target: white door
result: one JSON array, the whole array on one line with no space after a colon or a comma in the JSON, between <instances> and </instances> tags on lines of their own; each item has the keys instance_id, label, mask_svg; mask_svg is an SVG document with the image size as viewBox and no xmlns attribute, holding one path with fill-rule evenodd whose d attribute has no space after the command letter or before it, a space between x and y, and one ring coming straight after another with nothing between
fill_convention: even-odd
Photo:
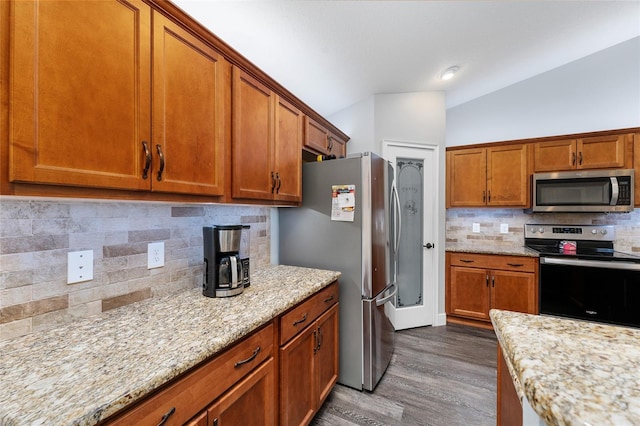
<instances>
[{"instance_id":1,"label":"white door","mask_svg":"<svg viewBox=\"0 0 640 426\"><path fill-rule=\"evenodd\" d=\"M386 310L396 330L430 325L434 324L437 310L436 289L438 274L438 250L434 249L438 236L438 192L439 164L438 159L439 149L438 145L386 140L383 143L383 157L392 164L395 183L395 194L391 197L390 204L392 218L390 242L391 258L390 272L391 280L395 279L398 287L397 295L393 303L386 305Z\"/></svg>"}]
</instances>

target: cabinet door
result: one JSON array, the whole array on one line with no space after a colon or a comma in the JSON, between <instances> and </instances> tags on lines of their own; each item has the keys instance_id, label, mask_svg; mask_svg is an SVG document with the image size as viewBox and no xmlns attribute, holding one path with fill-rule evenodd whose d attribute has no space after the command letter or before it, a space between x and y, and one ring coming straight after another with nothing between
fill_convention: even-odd
<instances>
[{"instance_id":1,"label":"cabinet door","mask_svg":"<svg viewBox=\"0 0 640 426\"><path fill-rule=\"evenodd\" d=\"M224 195L225 140L229 114L230 66L214 49L159 13L154 13L153 78L153 144L150 148L154 157L152 179L152 190L157 191L214 195Z\"/></svg>"},{"instance_id":2,"label":"cabinet door","mask_svg":"<svg viewBox=\"0 0 640 426\"><path fill-rule=\"evenodd\" d=\"M577 160L576 145L576 141L572 139L562 140L535 143L534 148L534 172L548 172L555 171L572 170L576 168Z\"/></svg>"},{"instance_id":3,"label":"cabinet door","mask_svg":"<svg viewBox=\"0 0 640 426\"><path fill-rule=\"evenodd\" d=\"M317 372L318 398L317 410L329 394L337 381L339 371L338 368L339 355L338 308L338 304L336 304L319 318L317 324L317 349L315 353L315 364Z\"/></svg>"},{"instance_id":4,"label":"cabinet door","mask_svg":"<svg viewBox=\"0 0 640 426\"><path fill-rule=\"evenodd\" d=\"M457 267L450 267L450 288L450 314L462 316L476 319L489 320L489 315L488 315L490 299L489 294L490 293L488 284L489 278L489 271L477 268Z\"/></svg>"},{"instance_id":5,"label":"cabinet door","mask_svg":"<svg viewBox=\"0 0 640 426\"><path fill-rule=\"evenodd\" d=\"M280 349L280 425L293 425L308 424L314 415L317 403L315 371L314 370L314 352L316 345L316 327L311 325Z\"/></svg>"},{"instance_id":6,"label":"cabinet door","mask_svg":"<svg viewBox=\"0 0 640 426\"><path fill-rule=\"evenodd\" d=\"M283 201L290 201L297 202L301 201L302 181L302 164L301 157L303 130L303 114L290 103L278 97L275 112L276 118L274 156L273 170L276 174L276 180L275 199Z\"/></svg>"},{"instance_id":7,"label":"cabinet door","mask_svg":"<svg viewBox=\"0 0 640 426\"><path fill-rule=\"evenodd\" d=\"M491 278L491 308L534 314L538 312L536 292L536 285L535 274L520 272L493 270Z\"/></svg>"},{"instance_id":8,"label":"cabinet door","mask_svg":"<svg viewBox=\"0 0 640 426\"><path fill-rule=\"evenodd\" d=\"M341 139L334 135L330 133L329 140L329 153L334 155L338 158L346 157L346 141Z\"/></svg>"},{"instance_id":9,"label":"cabinet door","mask_svg":"<svg viewBox=\"0 0 640 426\"><path fill-rule=\"evenodd\" d=\"M271 165L274 132L273 127L274 115L274 96L271 90L245 72L233 66L232 107L233 115L232 138L232 197L237 198L243 198L271 200L276 187L275 173Z\"/></svg>"},{"instance_id":10,"label":"cabinet door","mask_svg":"<svg viewBox=\"0 0 640 426\"><path fill-rule=\"evenodd\" d=\"M528 164L528 146L523 144L487 148L487 206L496 206L527 207L529 204L529 188L530 176Z\"/></svg>"},{"instance_id":11,"label":"cabinet door","mask_svg":"<svg viewBox=\"0 0 640 426\"><path fill-rule=\"evenodd\" d=\"M304 119L304 146L321 154L329 154L329 133L327 129L309 117L305 116Z\"/></svg>"},{"instance_id":12,"label":"cabinet door","mask_svg":"<svg viewBox=\"0 0 640 426\"><path fill-rule=\"evenodd\" d=\"M208 409L208 421L210 426L233 426L237 425L256 426L266 426L275 424L275 374L274 359L270 359L250 374L242 381L228 391Z\"/></svg>"},{"instance_id":13,"label":"cabinet door","mask_svg":"<svg viewBox=\"0 0 640 426\"><path fill-rule=\"evenodd\" d=\"M640 133L634 134L634 163L635 177L634 181L635 189L635 196L634 201L636 207L640 206Z\"/></svg>"},{"instance_id":14,"label":"cabinet door","mask_svg":"<svg viewBox=\"0 0 640 426\"><path fill-rule=\"evenodd\" d=\"M625 141L627 134L615 135L577 139L577 150L578 154L577 167L579 169L610 168L622 168L625 164Z\"/></svg>"},{"instance_id":15,"label":"cabinet door","mask_svg":"<svg viewBox=\"0 0 640 426\"><path fill-rule=\"evenodd\" d=\"M150 189L150 180L142 178L145 161L142 142L150 142L150 7L138 0L96 2L44 1L33 2L17 1L12 3L10 81L10 161L9 180L16 182L32 182L79 186L130 189Z\"/></svg>"},{"instance_id":16,"label":"cabinet door","mask_svg":"<svg viewBox=\"0 0 640 426\"><path fill-rule=\"evenodd\" d=\"M480 148L478 149L467 149L451 151L447 151L447 169L448 179L447 188L449 192L449 203L448 207L465 207L486 206L486 149Z\"/></svg>"}]
</instances>

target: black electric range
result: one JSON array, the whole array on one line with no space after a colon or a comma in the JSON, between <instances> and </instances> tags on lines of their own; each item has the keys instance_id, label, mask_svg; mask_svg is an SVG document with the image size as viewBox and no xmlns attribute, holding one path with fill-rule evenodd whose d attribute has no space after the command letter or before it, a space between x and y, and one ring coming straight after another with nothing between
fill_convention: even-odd
<instances>
[{"instance_id":1,"label":"black electric range","mask_svg":"<svg viewBox=\"0 0 640 426\"><path fill-rule=\"evenodd\" d=\"M615 228L609 225L547 225L531 224L525 226L525 246L540 253L539 280L539 313L636 327L640 327L640 256L614 250Z\"/></svg>"}]
</instances>

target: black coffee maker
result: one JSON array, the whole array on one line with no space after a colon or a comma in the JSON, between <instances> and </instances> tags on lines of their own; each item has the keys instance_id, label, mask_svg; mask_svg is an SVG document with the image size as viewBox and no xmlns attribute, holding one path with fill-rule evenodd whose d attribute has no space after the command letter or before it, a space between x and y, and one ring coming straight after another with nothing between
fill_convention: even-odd
<instances>
[{"instance_id":1,"label":"black coffee maker","mask_svg":"<svg viewBox=\"0 0 640 426\"><path fill-rule=\"evenodd\" d=\"M242 264L239 254L242 229L242 225L217 225L210 227L203 227L204 263L203 276L203 295L210 297L227 297L241 294L244 288L242 269Z\"/></svg>"}]
</instances>

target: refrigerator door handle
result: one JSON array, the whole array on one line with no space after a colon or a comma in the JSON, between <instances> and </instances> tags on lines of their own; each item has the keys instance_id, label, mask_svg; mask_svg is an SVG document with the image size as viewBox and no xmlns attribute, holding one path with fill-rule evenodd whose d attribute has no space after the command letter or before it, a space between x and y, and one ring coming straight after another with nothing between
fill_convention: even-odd
<instances>
[{"instance_id":1,"label":"refrigerator door handle","mask_svg":"<svg viewBox=\"0 0 640 426\"><path fill-rule=\"evenodd\" d=\"M381 294L381 296L388 292L387 296L385 296L381 298L377 298L375 302L376 302L376 306L381 306L385 304L387 302L394 298L397 293L397 284L393 283L387 287Z\"/></svg>"}]
</instances>

